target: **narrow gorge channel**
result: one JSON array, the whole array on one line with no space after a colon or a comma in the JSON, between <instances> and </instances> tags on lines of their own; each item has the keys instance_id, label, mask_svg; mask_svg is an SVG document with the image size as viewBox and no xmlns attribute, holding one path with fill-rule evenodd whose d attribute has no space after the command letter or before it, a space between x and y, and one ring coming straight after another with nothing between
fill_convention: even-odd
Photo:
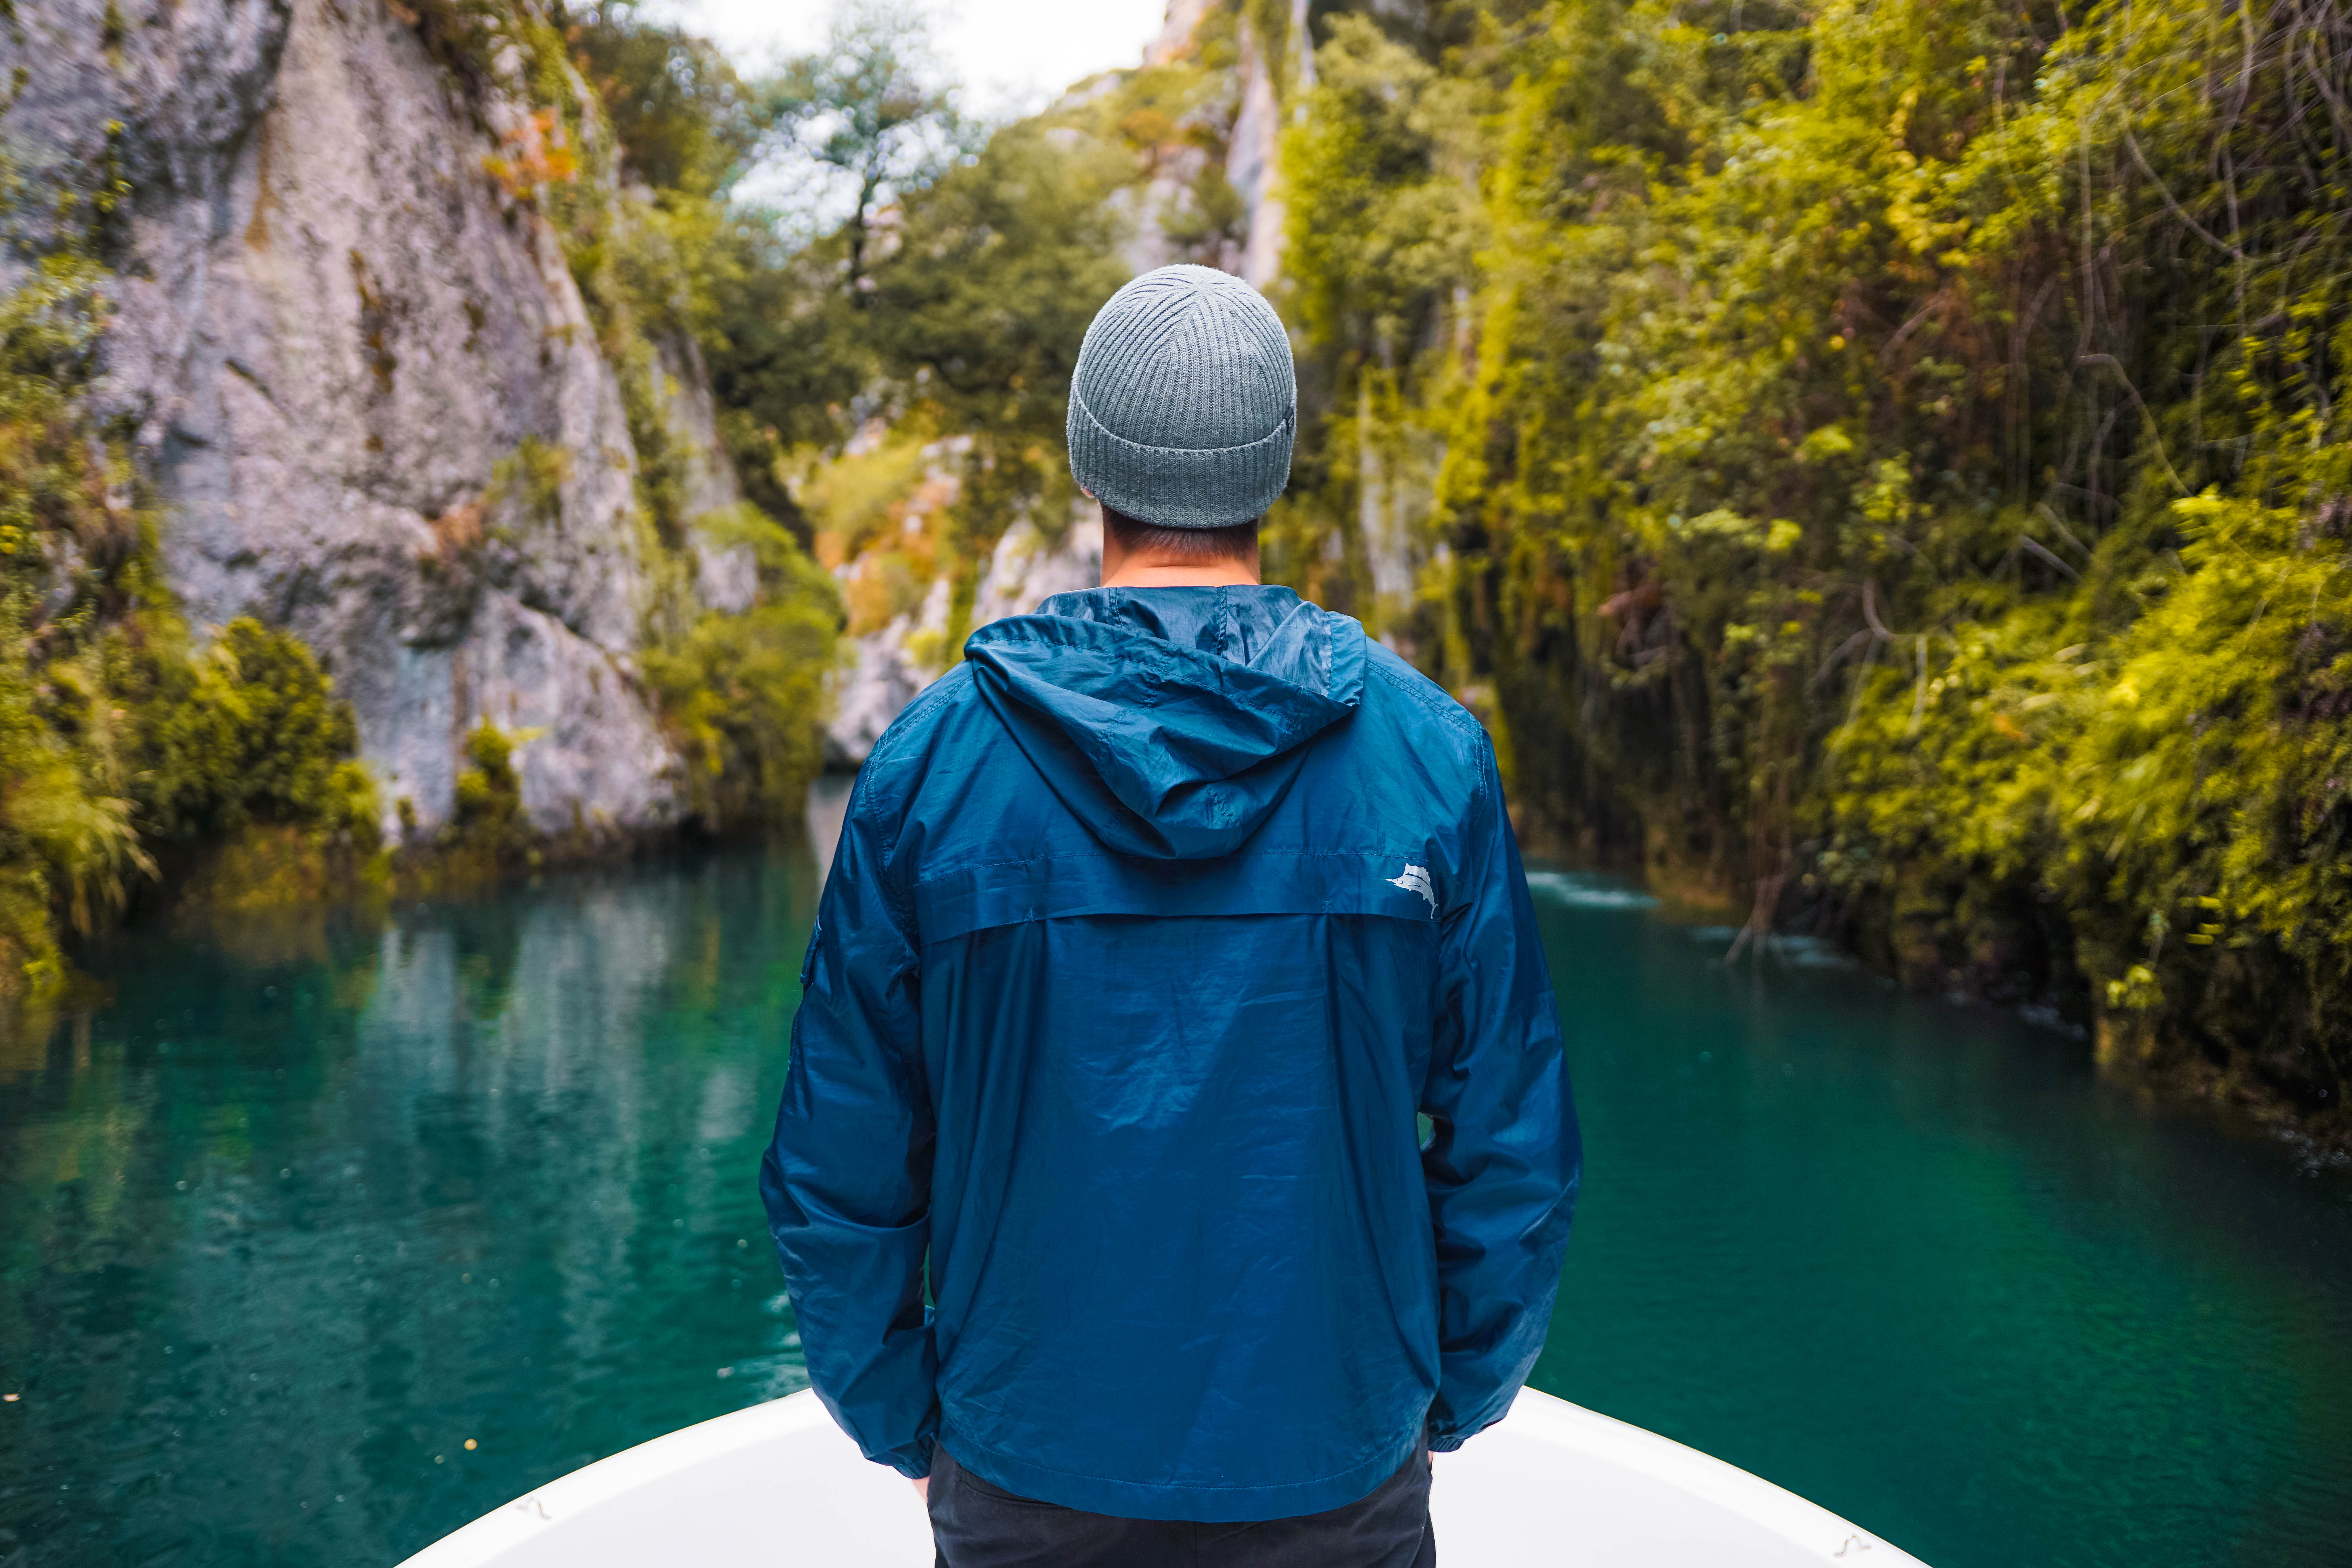
<instances>
[{"instance_id":1,"label":"narrow gorge channel","mask_svg":"<svg viewBox=\"0 0 2352 1568\"><path fill-rule=\"evenodd\" d=\"M630 1445L805 1383L751 1179L778 1087L820 870L803 840L641 868L569 873L468 901L407 905L383 924L319 920L120 938L92 956L114 1000L0 1055L0 1359L16 1399L0 1409L0 1546L20 1568L121 1561L236 1568L299 1561L388 1563L546 1479ZM2232 1562L2325 1568L2352 1532L2352 1180L2275 1143L2103 1083L2081 1041L1903 995L1809 949L1726 968L1727 934L1664 921L1620 885L1539 868L1534 879L1589 1135L1589 1188L1538 1386L1716 1453L1815 1500L1943 1568L2120 1568Z\"/></svg>"}]
</instances>

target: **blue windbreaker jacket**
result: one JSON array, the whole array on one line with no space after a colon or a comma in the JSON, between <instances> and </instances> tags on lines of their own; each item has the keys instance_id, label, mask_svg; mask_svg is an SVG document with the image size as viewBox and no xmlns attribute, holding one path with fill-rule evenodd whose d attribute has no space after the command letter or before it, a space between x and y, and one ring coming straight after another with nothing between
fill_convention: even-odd
<instances>
[{"instance_id":1,"label":"blue windbreaker jacket","mask_svg":"<svg viewBox=\"0 0 2352 1568\"><path fill-rule=\"evenodd\" d=\"M911 704L877 743L855 788L805 963L786 1087L761 1181L814 1388L868 1457L922 1477L938 1444L984 1479L1031 1498L1119 1516L1234 1522L1320 1512L1367 1494L1423 1442L1445 1450L1502 1416L1545 1340L1578 1182L1580 1152L1553 1001L1489 742L1462 708L1346 619L1276 587L1094 590L981 628L961 664Z\"/></svg>"}]
</instances>

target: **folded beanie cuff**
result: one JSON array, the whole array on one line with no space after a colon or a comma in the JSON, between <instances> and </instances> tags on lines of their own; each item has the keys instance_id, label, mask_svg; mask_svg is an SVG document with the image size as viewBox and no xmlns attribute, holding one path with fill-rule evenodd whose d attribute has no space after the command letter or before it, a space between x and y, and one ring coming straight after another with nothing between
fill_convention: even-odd
<instances>
[{"instance_id":1,"label":"folded beanie cuff","mask_svg":"<svg viewBox=\"0 0 2352 1568\"><path fill-rule=\"evenodd\" d=\"M1294 406L1267 435L1246 444L1212 448L1157 447L1132 441L1103 426L1074 389L1070 401L1066 437L1074 478L1097 500L1116 511L1154 526L1182 529L1212 529L1236 525L1261 518L1287 484L1297 419Z\"/></svg>"},{"instance_id":2,"label":"folded beanie cuff","mask_svg":"<svg viewBox=\"0 0 2352 1568\"><path fill-rule=\"evenodd\" d=\"M1235 526L1263 517L1286 486L1299 416L1292 345L1277 314L1256 289L1232 274L1194 265L1174 265L1146 273L1119 289L1090 322L1072 373L1066 419L1067 444L1073 477L1105 507L1143 522L1165 528L1202 530Z\"/></svg>"}]
</instances>

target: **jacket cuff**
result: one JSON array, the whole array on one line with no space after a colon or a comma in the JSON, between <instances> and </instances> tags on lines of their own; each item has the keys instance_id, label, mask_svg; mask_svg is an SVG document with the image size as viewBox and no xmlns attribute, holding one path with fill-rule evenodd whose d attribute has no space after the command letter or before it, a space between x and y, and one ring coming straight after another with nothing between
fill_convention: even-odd
<instances>
[{"instance_id":1,"label":"jacket cuff","mask_svg":"<svg viewBox=\"0 0 2352 1568\"><path fill-rule=\"evenodd\" d=\"M1432 1452L1452 1452L1460 1448L1467 1440L1467 1435L1455 1433L1442 1435L1432 1435L1427 1441L1427 1446Z\"/></svg>"},{"instance_id":2,"label":"jacket cuff","mask_svg":"<svg viewBox=\"0 0 2352 1568\"><path fill-rule=\"evenodd\" d=\"M909 1479L926 1479L934 1468L936 1437L926 1436L906 1447L890 1451L877 1458L877 1461L885 1464Z\"/></svg>"}]
</instances>

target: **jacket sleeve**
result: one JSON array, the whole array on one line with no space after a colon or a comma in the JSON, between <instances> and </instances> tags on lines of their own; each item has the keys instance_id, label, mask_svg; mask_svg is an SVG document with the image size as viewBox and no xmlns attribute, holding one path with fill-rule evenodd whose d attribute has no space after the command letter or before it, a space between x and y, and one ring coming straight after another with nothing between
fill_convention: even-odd
<instances>
[{"instance_id":1,"label":"jacket sleeve","mask_svg":"<svg viewBox=\"0 0 2352 1568\"><path fill-rule=\"evenodd\" d=\"M1481 759L1482 794L1470 813L1459 888L1444 917L1440 1006L1423 1109L1434 1128L1423 1159L1438 1263L1440 1386L1430 1415L1431 1447L1449 1451L1506 1415L1546 1340L1580 1173L1580 1145L1554 1000L1521 861L1488 747Z\"/></svg>"},{"instance_id":2,"label":"jacket sleeve","mask_svg":"<svg viewBox=\"0 0 2352 1568\"><path fill-rule=\"evenodd\" d=\"M761 1184L814 1388L866 1457L916 1478L929 1474L938 1424L935 1353L924 1285L935 1126L919 1039L919 971L913 921L890 881L862 779L842 832L803 973L803 997L793 1024L791 1055L773 1140L762 1163Z\"/></svg>"}]
</instances>

